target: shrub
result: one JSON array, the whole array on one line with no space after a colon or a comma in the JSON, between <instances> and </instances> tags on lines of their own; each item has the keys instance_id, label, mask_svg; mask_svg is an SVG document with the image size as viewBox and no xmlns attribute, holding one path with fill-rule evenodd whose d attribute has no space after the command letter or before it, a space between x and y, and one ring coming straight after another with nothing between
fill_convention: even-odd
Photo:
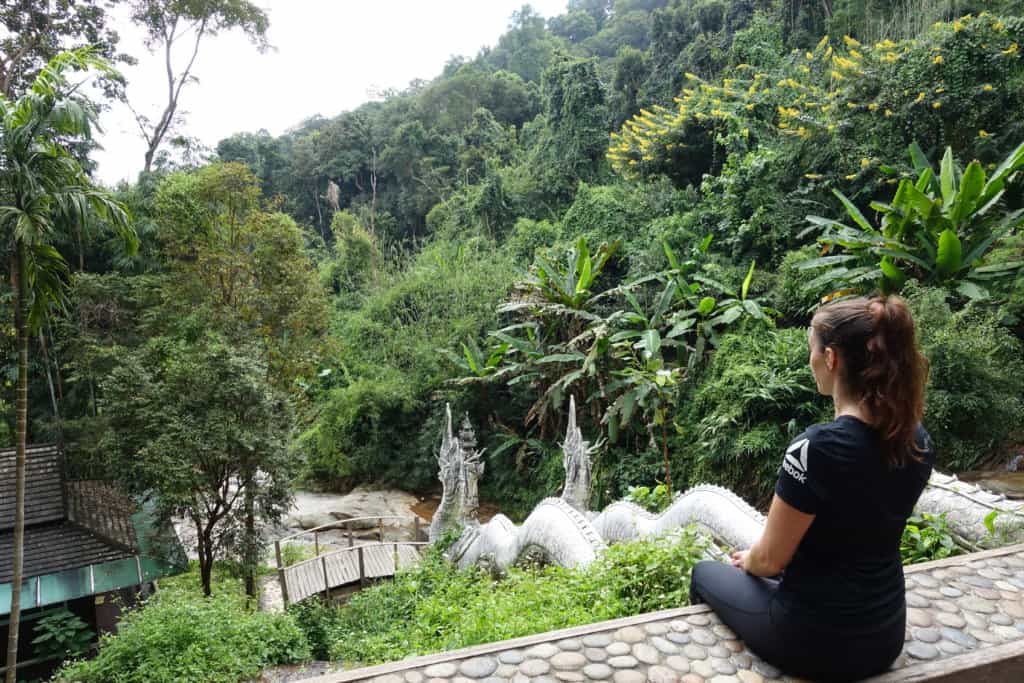
<instances>
[{"instance_id":1,"label":"shrub","mask_svg":"<svg viewBox=\"0 0 1024 683\"><path fill-rule=\"evenodd\" d=\"M331 656L354 666L484 643L686 604L691 567L700 558L704 543L692 529L686 529L673 534L614 546L588 568L573 570L553 566L513 568L499 581L477 568L457 571L435 550L430 550L419 565L398 575L393 582L367 589L354 596L348 605L330 614L317 607L303 608L299 623L306 626L309 640L317 644L328 633Z\"/></svg>"},{"instance_id":2,"label":"shrub","mask_svg":"<svg viewBox=\"0 0 1024 683\"><path fill-rule=\"evenodd\" d=\"M902 535L900 549L902 560L904 565L936 560L960 554L962 552L956 544L951 534L946 517L946 513L936 516L926 513L922 515L909 518Z\"/></svg>"},{"instance_id":3,"label":"shrub","mask_svg":"<svg viewBox=\"0 0 1024 683\"><path fill-rule=\"evenodd\" d=\"M1004 453L1002 448L1020 437L1024 418L1024 392L1020 380L1024 375L1024 351L1020 341L999 324L995 315L973 306L954 312L949 308L942 290L910 285L905 292L913 309L923 351L931 363L924 422L935 443L938 466L956 471L971 469L987 459Z\"/></svg>"},{"instance_id":4,"label":"shrub","mask_svg":"<svg viewBox=\"0 0 1024 683\"><path fill-rule=\"evenodd\" d=\"M755 329L724 335L708 367L693 393L679 439L682 456L677 462L682 479L691 483L710 482L725 486L755 501L767 501L774 486L781 457L791 440L809 426L828 418L827 401L818 395L808 363L807 337L805 329L769 330Z\"/></svg>"},{"instance_id":5,"label":"shrub","mask_svg":"<svg viewBox=\"0 0 1024 683\"><path fill-rule=\"evenodd\" d=\"M56 675L56 680L80 683L149 683L153 681L188 681L198 683L232 683L254 677L266 666L299 662L310 658L310 649L305 635L291 615L250 611L239 592L237 582L219 585L216 594L208 599L200 595L195 573L191 572L181 579L163 584L160 592L122 618L117 635L102 636L95 659L69 663Z\"/></svg>"}]
</instances>

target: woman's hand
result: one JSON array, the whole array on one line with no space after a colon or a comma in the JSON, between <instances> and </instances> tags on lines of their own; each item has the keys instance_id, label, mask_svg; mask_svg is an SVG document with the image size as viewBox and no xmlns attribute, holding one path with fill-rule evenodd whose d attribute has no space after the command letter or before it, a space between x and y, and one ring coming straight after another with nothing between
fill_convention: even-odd
<instances>
[{"instance_id":1,"label":"woman's hand","mask_svg":"<svg viewBox=\"0 0 1024 683\"><path fill-rule=\"evenodd\" d=\"M750 551L748 550L742 550L740 551L734 551L731 555L731 560L732 566L739 568L745 571L748 571L748 559Z\"/></svg>"}]
</instances>

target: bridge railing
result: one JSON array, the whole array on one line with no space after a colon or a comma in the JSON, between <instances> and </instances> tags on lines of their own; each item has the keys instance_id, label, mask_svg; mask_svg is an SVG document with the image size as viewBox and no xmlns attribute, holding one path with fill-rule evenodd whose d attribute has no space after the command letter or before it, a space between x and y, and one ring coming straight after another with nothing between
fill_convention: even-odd
<instances>
[{"instance_id":1,"label":"bridge railing","mask_svg":"<svg viewBox=\"0 0 1024 683\"><path fill-rule=\"evenodd\" d=\"M329 599L331 587L354 583L364 585L367 579L393 575L402 565L400 547L414 549L429 544L420 540L421 519L416 516L383 515L358 517L340 520L289 535L275 541L275 555L278 577L285 606L321 592ZM285 563L282 551L282 544L311 536L315 554L312 558L289 564ZM411 522L413 540L385 539L385 520L402 520ZM367 521L374 522L377 530L377 543L355 545L354 524L365 525ZM323 552L320 533L340 530L346 533L347 547ZM406 566L412 562L406 553ZM419 550L413 550L417 557Z\"/></svg>"}]
</instances>

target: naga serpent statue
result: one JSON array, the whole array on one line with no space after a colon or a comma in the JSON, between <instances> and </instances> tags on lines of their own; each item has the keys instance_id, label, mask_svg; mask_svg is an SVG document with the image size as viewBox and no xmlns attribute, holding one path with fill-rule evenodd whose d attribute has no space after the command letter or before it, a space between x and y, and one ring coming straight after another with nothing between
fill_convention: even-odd
<instances>
[{"instance_id":1,"label":"naga serpent statue","mask_svg":"<svg viewBox=\"0 0 1024 683\"><path fill-rule=\"evenodd\" d=\"M475 517L475 496L477 480L483 469L480 453L474 450L475 440L464 449L452 433L450 407L447 412L447 425L438 458L444 492L441 505L431 524L430 539L435 541L448 528L462 522L465 530L447 552L449 559L461 568L479 564L501 573L527 555L542 555L548 562L565 567L581 567L592 563L610 543L663 534L694 523L719 545L731 548L748 548L760 537L766 518L731 490L703 483L677 495L667 509L656 515L629 501L614 502L599 513L586 511L590 496L590 456L595 448L589 447L576 423L575 401L571 398L567 433L562 448L566 479L561 498L544 498L519 526L500 513L481 526ZM946 516L947 525L958 542L968 549L1024 541L1024 506L1005 497L958 480L955 476L934 472L916 506L916 512ZM466 418L460 436L473 433ZM708 554L715 558L723 553L711 544ZM472 502L466 499L470 480L472 484ZM467 515L467 503L473 506L472 515Z\"/></svg>"}]
</instances>

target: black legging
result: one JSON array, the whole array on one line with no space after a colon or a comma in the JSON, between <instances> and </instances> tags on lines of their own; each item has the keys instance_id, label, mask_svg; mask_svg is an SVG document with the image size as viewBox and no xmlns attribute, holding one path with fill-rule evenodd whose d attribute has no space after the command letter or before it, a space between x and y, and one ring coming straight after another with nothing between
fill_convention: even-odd
<instances>
[{"instance_id":1,"label":"black legging","mask_svg":"<svg viewBox=\"0 0 1024 683\"><path fill-rule=\"evenodd\" d=\"M725 624L731 628L753 653L788 674L820 681L853 681L885 671L900 653L904 642L905 609L893 616L889 623L866 629L840 629L824 624L814 624L794 619L776 600L779 581L753 576L742 570L720 562L703 561L693 568L690 591L691 604L707 603Z\"/></svg>"}]
</instances>

